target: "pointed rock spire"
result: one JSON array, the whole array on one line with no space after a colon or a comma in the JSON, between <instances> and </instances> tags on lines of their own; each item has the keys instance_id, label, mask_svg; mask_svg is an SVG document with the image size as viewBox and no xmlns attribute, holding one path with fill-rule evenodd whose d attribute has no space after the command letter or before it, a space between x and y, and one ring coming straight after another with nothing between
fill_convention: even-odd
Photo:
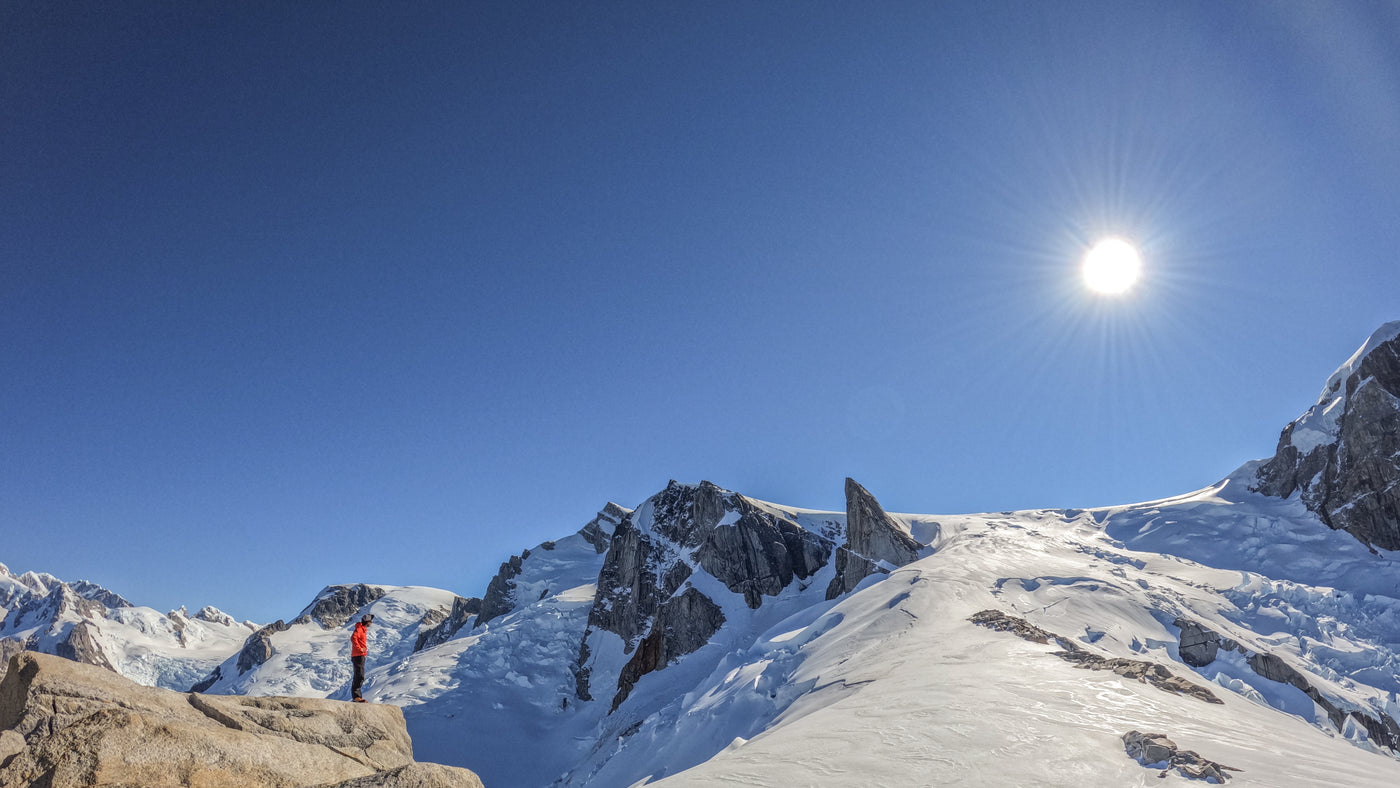
<instances>
[{"instance_id":1,"label":"pointed rock spire","mask_svg":"<svg viewBox=\"0 0 1400 788\"><path fill-rule=\"evenodd\" d=\"M907 533L904 528L886 513L872 494L853 479L847 477L845 487L847 516L846 533L846 544L837 550L835 560L836 576L828 587L826 598L833 599L855 588L860 581L871 574L888 572L882 565L903 566L917 559L922 546Z\"/></svg>"}]
</instances>

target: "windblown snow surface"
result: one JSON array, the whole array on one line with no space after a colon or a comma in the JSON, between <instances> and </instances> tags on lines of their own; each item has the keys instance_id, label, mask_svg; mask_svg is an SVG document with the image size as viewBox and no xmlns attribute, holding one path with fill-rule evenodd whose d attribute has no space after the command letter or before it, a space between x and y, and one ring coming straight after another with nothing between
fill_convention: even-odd
<instances>
[{"instance_id":1,"label":"windblown snow surface","mask_svg":"<svg viewBox=\"0 0 1400 788\"><path fill-rule=\"evenodd\" d=\"M1299 670L1339 708L1399 716L1400 565L1323 526L1297 503L1247 493L1247 467L1216 486L1179 498L1107 509L946 516L894 515L934 552L833 601L823 599L833 568L750 609L726 589L695 584L723 606L727 623L706 647L641 678L626 702L609 714L612 687L597 685L603 666L594 669L596 701L577 701L573 668L603 558L578 535L532 552L517 583L515 610L453 640L372 672L368 698L404 706L418 759L471 767L493 788L637 786L1100 786L1169 785L1187 778L1128 758L1121 737L1131 730L1166 733L1179 747L1230 767L1231 786L1400 786L1400 762L1350 719L1340 732L1302 690L1259 676L1233 651L1197 671L1179 659L1177 617L1192 618L1255 653L1270 652ZM968 617L987 608L1015 615L1099 655L1151 661L1214 693L1223 703L1213 704L1104 671L1082 669L1051 654L1059 649L973 624ZM845 515L771 506L815 531L842 524Z\"/></svg>"}]
</instances>

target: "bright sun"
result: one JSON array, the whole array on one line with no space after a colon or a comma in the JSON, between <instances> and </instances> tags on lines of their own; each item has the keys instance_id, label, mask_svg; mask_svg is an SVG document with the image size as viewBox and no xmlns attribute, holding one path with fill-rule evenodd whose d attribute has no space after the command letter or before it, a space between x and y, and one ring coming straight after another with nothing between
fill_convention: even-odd
<instances>
[{"instance_id":1,"label":"bright sun","mask_svg":"<svg viewBox=\"0 0 1400 788\"><path fill-rule=\"evenodd\" d=\"M1110 238L1100 242L1089 251L1084 259L1082 270L1085 281L1089 288L1095 292L1107 294L1118 294L1126 291L1138 280L1141 264L1141 259L1136 249L1130 244L1120 239Z\"/></svg>"}]
</instances>

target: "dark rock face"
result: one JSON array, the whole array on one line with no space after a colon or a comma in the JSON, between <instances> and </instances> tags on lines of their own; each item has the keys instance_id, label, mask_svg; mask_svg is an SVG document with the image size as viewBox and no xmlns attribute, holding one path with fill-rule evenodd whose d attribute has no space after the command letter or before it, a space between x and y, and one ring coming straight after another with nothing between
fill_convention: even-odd
<instances>
[{"instance_id":1,"label":"dark rock face","mask_svg":"<svg viewBox=\"0 0 1400 788\"><path fill-rule=\"evenodd\" d=\"M64 640L56 644L54 649L56 655L73 661L102 667L115 672L116 670L102 650L94 634L94 626L88 621L84 620L74 625Z\"/></svg>"},{"instance_id":2,"label":"dark rock face","mask_svg":"<svg viewBox=\"0 0 1400 788\"><path fill-rule=\"evenodd\" d=\"M289 627L281 619L256 631L248 638L239 654L237 664L240 676L261 665L274 654L274 648L271 642L271 636L278 632L286 631Z\"/></svg>"},{"instance_id":3,"label":"dark rock face","mask_svg":"<svg viewBox=\"0 0 1400 788\"><path fill-rule=\"evenodd\" d=\"M357 612L363 607L384 596L385 592L384 588L360 584L327 587L309 607L304 610L292 623L296 624L313 622L317 623L324 629L334 629L344 625Z\"/></svg>"},{"instance_id":4,"label":"dark rock face","mask_svg":"<svg viewBox=\"0 0 1400 788\"><path fill-rule=\"evenodd\" d=\"M743 595L748 606L753 609L760 608L763 595L775 596L797 579L806 580L827 564L831 554L831 545L827 540L802 528L794 522L758 510L740 496L735 496L734 503L741 515L732 525L715 526L708 534L696 554L702 568L723 582L729 590Z\"/></svg>"},{"instance_id":5,"label":"dark rock face","mask_svg":"<svg viewBox=\"0 0 1400 788\"><path fill-rule=\"evenodd\" d=\"M482 600L474 597L469 598L455 597L451 611L436 622L431 622L425 617L424 628L420 630L413 649L414 653L447 641L468 624L480 612Z\"/></svg>"},{"instance_id":6,"label":"dark rock face","mask_svg":"<svg viewBox=\"0 0 1400 788\"><path fill-rule=\"evenodd\" d=\"M847 516L846 544L836 550L836 576L828 588L826 598L833 599L852 590L867 576L887 571L880 566L881 562L897 566L904 566L916 560L922 546L905 532L902 527L886 514L874 496L852 479L847 478L845 487Z\"/></svg>"},{"instance_id":7,"label":"dark rock face","mask_svg":"<svg viewBox=\"0 0 1400 788\"><path fill-rule=\"evenodd\" d=\"M590 700L589 636L602 630L620 636L626 654L633 655L620 676L614 708L625 699L638 678L702 647L725 621L718 603L686 584L696 567L719 580L729 591L742 596L750 609L759 609L765 597L775 596L796 582L808 580L831 560L831 540L708 481L694 487L672 481L665 490L650 499L641 512L627 512L613 528L575 670L577 698Z\"/></svg>"},{"instance_id":8,"label":"dark rock face","mask_svg":"<svg viewBox=\"0 0 1400 788\"><path fill-rule=\"evenodd\" d=\"M588 629L613 632L621 637L631 650L662 600L675 591L688 575L688 567L684 570L670 565L663 578L660 564L665 556L660 546L636 527L629 517L618 526L599 575L598 588L588 621Z\"/></svg>"},{"instance_id":9,"label":"dark rock face","mask_svg":"<svg viewBox=\"0 0 1400 788\"><path fill-rule=\"evenodd\" d=\"M1274 655L1265 653L1257 653L1248 655L1248 664L1255 673L1268 680L1288 684L1304 692L1319 706L1325 710L1334 726L1340 731L1345 723L1346 715L1339 707L1324 696L1307 680L1305 676L1282 659Z\"/></svg>"},{"instance_id":10,"label":"dark rock face","mask_svg":"<svg viewBox=\"0 0 1400 788\"><path fill-rule=\"evenodd\" d=\"M478 627L497 617L509 613L515 606L514 594L515 586L514 579L523 571L523 561L530 556L530 550L524 550L520 555L511 557L507 562L502 563L497 573L488 584L488 588L481 602L474 627Z\"/></svg>"},{"instance_id":11,"label":"dark rock face","mask_svg":"<svg viewBox=\"0 0 1400 788\"><path fill-rule=\"evenodd\" d=\"M1320 401L1302 417L1284 428L1274 457L1259 468L1253 491L1284 498L1299 492L1302 502L1331 528L1347 531L1365 544L1389 550L1400 550L1400 335L1381 342L1375 339L1386 336L1399 324L1390 324L1368 343L1369 351L1353 364L1343 367L1330 381Z\"/></svg>"},{"instance_id":12,"label":"dark rock face","mask_svg":"<svg viewBox=\"0 0 1400 788\"><path fill-rule=\"evenodd\" d=\"M619 675L617 691L612 702L611 710L615 711L630 693L633 686L642 676L666 666L671 660L693 652L705 645L724 623L725 618L718 605L694 588L688 588L681 594L668 600L658 611L652 630L643 640Z\"/></svg>"},{"instance_id":13,"label":"dark rock face","mask_svg":"<svg viewBox=\"0 0 1400 788\"><path fill-rule=\"evenodd\" d=\"M1173 623L1182 630L1179 645L1179 653L1183 662L1195 668L1205 667L1215 660L1220 649L1233 650L1238 646L1233 640L1223 638L1213 631L1196 622L1183 618L1179 618Z\"/></svg>"},{"instance_id":14,"label":"dark rock face","mask_svg":"<svg viewBox=\"0 0 1400 788\"><path fill-rule=\"evenodd\" d=\"M208 677L192 686L189 690L190 693L201 693L205 692L216 683L222 679L222 666L218 666L214 670Z\"/></svg>"}]
</instances>

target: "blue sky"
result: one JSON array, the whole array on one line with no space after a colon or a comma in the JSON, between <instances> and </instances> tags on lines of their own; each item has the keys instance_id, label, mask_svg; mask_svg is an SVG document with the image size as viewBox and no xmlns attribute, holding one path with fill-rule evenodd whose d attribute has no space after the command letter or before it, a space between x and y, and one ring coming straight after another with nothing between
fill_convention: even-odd
<instances>
[{"instance_id":1,"label":"blue sky","mask_svg":"<svg viewBox=\"0 0 1400 788\"><path fill-rule=\"evenodd\" d=\"M1116 504L1188 492L1272 451L1281 427L1313 403L1326 376L1383 323L1400 317L1400 8L1390 3L130 3L94 5L9 2L0 9L0 559L12 568L94 580L153 608L212 605L257 621L292 617L326 583L428 584L475 596L509 554L576 530L610 499L632 507L673 479L714 483L778 503L841 510L844 476L857 477L892 511L947 513ZM1076 270L1089 243L1109 234L1133 240L1144 256L1144 277L1126 298L1087 293Z\"/></svg>"}]
</instances>

